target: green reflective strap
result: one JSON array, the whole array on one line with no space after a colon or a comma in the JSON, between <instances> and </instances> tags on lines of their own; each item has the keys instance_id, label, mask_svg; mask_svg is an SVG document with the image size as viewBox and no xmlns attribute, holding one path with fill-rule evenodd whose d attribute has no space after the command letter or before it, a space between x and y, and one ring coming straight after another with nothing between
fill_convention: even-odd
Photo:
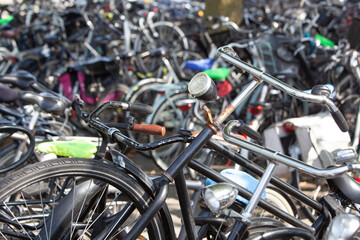
<instances>
[{"instance_id":1,"label":"green reflective strap","mask_svg":"<svg viewBox=\"0 0 360 240\"><path fill-rule=\"evenodd\" d=\"M319 34L318 34L313 37L317 40L319 40L321 45L323 46L332 47L335 45L333 41Z\"/></svg>"},{"instance_id":2,"label":"green reflective strap","mask_svg":"<svg viewBox=\"0 0 360 240\"><path fill-rule=\"evenodd\" d=\"M215 80L223 79L223 80L227 78L227 77L230 73L230 70L228 68L224 67L220 67L220 68L206 70L202 71L205 73L211 78Z\"/></svg>"},{"instance_id":3,"label":"green reflective strap","mask_svg":"<svg viewBox=\"0 0 360 240\"><path fill-rule=\"evenodd\" d=\"M14 16L10 15L9 16L3 19L0 19L0 25L1 25L11 22L14 18Z\"/></svg>"},{"instance_id":4,"label":"green reflective strap","mask_svg":"<svg viewBox=\"0 0 360 240\"><path fill-rule=\"evenodd\" d=\"M81 140L73 140L71 141L65 141L47 142L43 142L37 145L36 149L40 152L45 153L54 153L59 156L70 157L86 158L90 158L92 157L94 153L96 153L97 149L96 145L90 142L85 141Z\"/></svg>"}]
</instances>

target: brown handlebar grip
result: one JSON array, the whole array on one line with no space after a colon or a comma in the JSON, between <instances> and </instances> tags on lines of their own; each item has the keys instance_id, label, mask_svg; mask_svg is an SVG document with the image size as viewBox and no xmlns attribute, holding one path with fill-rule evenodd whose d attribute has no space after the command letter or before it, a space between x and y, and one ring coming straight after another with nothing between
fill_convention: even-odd
<instances>
[{"instance_id":1,"label":"brown handlebar grip","mask_svg":"<svg viewBox=\"0 0 360 240\"><path fill-rule=\"evenodd\" d=\"M164 136L166 132L166 128L162 126L149 124L145 125L138 124L134 124L133 129L131 129L135 132L147 134L152 135L157 135Z\"/></svg>"}]
</instances>

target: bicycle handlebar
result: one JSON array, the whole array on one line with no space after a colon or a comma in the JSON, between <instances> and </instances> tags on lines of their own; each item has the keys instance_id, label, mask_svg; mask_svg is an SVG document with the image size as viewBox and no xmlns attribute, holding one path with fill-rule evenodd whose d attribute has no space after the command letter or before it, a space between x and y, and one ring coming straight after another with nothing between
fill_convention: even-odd
<instances>
[{"instance_id":1,"label":"bicycle handlebar","mask_svg":"<svg viewBox=\"0 0 360 240\"><path fill-rule=\"evenodd\" d=\"M133 104L129 104L128 111L135 113L135 112L137 113L141 113L147 115L152 114L153 112L153 107L149 105L145 104L137 103L131 103Z\"/></svg>"},{"instance_id":2,"label":"bicycle handlebar","mask_svg":"<svg viewBox=\"0 0 360 240\"><path fill-rule=\"evenodd\" d=\"M298 99L314 103L320 104L326 106L332 115L335 121L341 130L341 131L345 132L349 130L349 127L343 115L332 100L325 96L321 95L316 95L304 92L300 90L296 89L289 85L272 76L257 68L243 61L238 58L236 53L231 47L227 46L223 46L218 49L218 54L221 58L239 68L251 74L256 80L260 82L264 81L270 84L284 92Z\"/></svg>"},{"instance_id":3,"label":"bicycle handlebar","mask_svg":"<svg viewBox=\"0 0 360 240\"><path fill-rule=\"evenodd\" d=\"M357 162L346 165L342 165L340 166L327 169L319 169L309 165L299 160L290 157L286 155L276 151L236 137L230 134L233 128L237 127L241 124L237 121L233 120L228 122L224 128L223 133L223 138L228 142L235 145L266 157L270 160L281 163L316 177L333 178L345 173L353 170L360 171L360 163Z\"/></svg>"},{"instance_id":4,"label":"bicycle handlebar","mask_svg":"<svg viewBox=\"0 0 360 240\"><path fill-rule=\"evenodd\" d=\"M110 135L111 138L113 134L117 129L127 129L131 130L135 132L147 134L152 135L159 135L164 136L166 132L166 128L162 126L149 124L147 125L137 124L115 123L102 123L96 120L96 119L100 113L109 108L117 108L121 109L125 111L139 112L148 114L152 113L153 110L151 106L144 104L131 104L124 102L109 101L104 103L99 106L88 115L88 114L82 111L83 102L80 98L76 97L72 104L72 108L75 110L76 114L82 118L85 121L92 127L101 132ZM136 146L136 144L133 145Z\"/></svg>"},{"instance_id":5,"label":"bicycle handlebar","mask_svg":"<svg viewBox=\"0 0 360 240\"><path fill-rule=\"evenodd\" d=\"M152 106L144 104L135 103L131 104L130 103L113 101L108 101L110 102L106 102L97 107L89 116L89 120L95 119L98 115L106 109L113 108L117 108L121 109L125 111L147 114L147 115L152 113L154 111L153 110Z\"/></svg>"}]
</instances>

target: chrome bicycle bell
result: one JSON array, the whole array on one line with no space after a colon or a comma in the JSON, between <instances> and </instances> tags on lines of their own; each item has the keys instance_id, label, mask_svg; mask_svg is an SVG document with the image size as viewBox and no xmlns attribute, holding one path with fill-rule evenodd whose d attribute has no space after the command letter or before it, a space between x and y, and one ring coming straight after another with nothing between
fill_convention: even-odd
<instances>
[{"instance_id":1,"label":"chrome bicycle bell","mask_svg":"<svg viewBox=\"0 0 360 240\"><path fill-rule=\"evenodd\" d=\"M193 77L189 83L188 88L189 93L196 98L200 100L207 101L211 101L216 100L217 96L217 88L214 82L206 73L201 72L199 73L198 73Z\"/></svg>"}]
</instances>

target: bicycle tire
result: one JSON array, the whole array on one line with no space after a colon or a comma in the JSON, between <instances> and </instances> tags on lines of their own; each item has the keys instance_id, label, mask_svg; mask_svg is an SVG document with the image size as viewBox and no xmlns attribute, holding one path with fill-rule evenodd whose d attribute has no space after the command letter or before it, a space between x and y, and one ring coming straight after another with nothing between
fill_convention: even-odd
<instances>
[{"instance_id":1,"label":"bicycle tire","mask_svg":"<svg viewBox=\"0 0 360 240\"><path fill-rule=\"evenodd\" d=\"M280 209L289 214L293 216L296 216L297 214L296 206L291 202L281 193L276 189L271 188L267 188L266 191L267 194L265 200L271 203L276 203L273 205L275 205Z\"/></svg>"},{"instance_id":2,"label":"bicycle tire","mask_svg":"<svg viewBox=\"0 0 360 240\"><path fill-rule=\"evenodd\" d=\"M308 231L302 228L290 227L279 227L281 228L276 228L268 230L267 231L258 233L253 235L248 238L248 240L264 240L268 239L270 240L299 239L315 239L315 237Z\"/></svg>"},{"instance_id":3,"label":"bicycle tire","mask_svg":"<svg viewBox=\"0 0 360 240\"><path fill-rule=\"evenodd\" d=\"M279 220L273 218L267 217L254 217L250 218L251 222L247 230L247 234L250 236L256 235L260 233L268 231L272 229L274 229L285 226L284 223Z\"/></svg>"},{"instance_id":4,"label":"bicycle tire","mask_svg":"<svg viewBox=\"0 0 360 240\"><path fill-rule=\"evenodd\" d=\"M30 159L32 157L35 145L35 139L32 132L28 129L20 126L1 126L0 131L1 135L0 140L0 174L7 174L12 171L20 167L25 165ZM12 139L12 135L15 133L22 133L26 135L26 139L20 140L19 143L16 139ZM23 151L20 156L18 151L19 151L18 147L23 143L27 142L24 149L19 149ZM18 159L15 158L18 157Z\"/></svg>"},{"instance_id":5,"label":"bicycle tire","mask_svg":"<svg viewBox=\"0 0 360 240\"><path fill-rule=\"evenodd\" d=\"M133 210L123 222L122 227L118 226L111 236L117 235L121 236L131 229L132 224L145 212L152 200L149 196L134 178L127 175L122 169L110 164L88 159L64 158L34 164L17 171L2 180L0 187L0 232L2 236L31 238L41 235L43 239L67 239L92 237L101 236L102 232L116 216L123 215L129 209ZM143 233L149 239L165 239L163 226L157 214L151 221ZM77 187L70 190L66 184L72 184ZM124 205L130 208L123 208L119 211ZM91 195L94 190L98 191ZM83 189L78 187L84 185Z\"/></svg>"},{"instance_id":6,"label":"bicycle tire","mask_svg":"<svg viewBox=\"0 0 360 240\"><path fill-rule=\"evenodd\" d=\"M176 51L186 50L189 48L187 39L185 35L181 29L171 22L162 21L154 23L153 27L159 36L151 40L156 40L152 43L149 43L145 35L138 35L135 40L134 47L136 53L140 53L135 55L135 64L140 72L144 74L152 73L156 73L161 66L161 60L158 55L157 57L151 56L144 57L141 53L143 52L158 48L165 47L167 51L175 52Z\"/></svg>"},{"instance_id":7,"label":"bicycle tire","mask_svg":"<svg viewBox=\"0 0 360 240\"><path fill-rule=\"evenodd\" d=\"M287 213L292 216L297 216L298 214L297 208L295 204L291 199L278 189L276 188L271 187L267 187L266 190L266 195L265 200L277 208ZM266 218L273 219L277 221L281 222L285 225L284 226L288 225L287 223L280 219L272 215L264 210L260 208L256 208L253 213L253 217L260 218Z\"/></svg>"},{"instance_id":8,"label":"bicycle tire","mask_svg":"<svg viewBox=\"0 0 360 240\"><path fill-rule=\"evenodd\" d=\"M75 135L76 131L76 127L70 122L70 119L65 125L65 121L67 121L63 118L58 118L54 119L44 119L41 121L39 120L36 126L36 128L45 129L50 131L57 135L62 136L71 136Z\"/></svg>"}]
</instances>

